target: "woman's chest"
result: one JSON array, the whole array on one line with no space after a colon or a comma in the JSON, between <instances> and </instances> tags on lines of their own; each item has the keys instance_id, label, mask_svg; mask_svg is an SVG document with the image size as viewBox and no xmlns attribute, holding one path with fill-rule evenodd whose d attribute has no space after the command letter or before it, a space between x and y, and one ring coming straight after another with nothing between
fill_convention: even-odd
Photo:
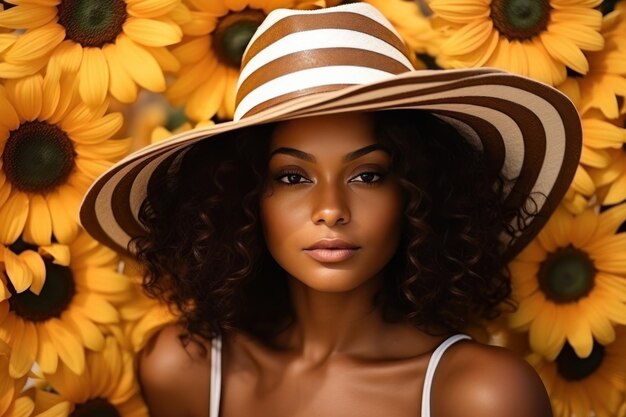
<instances>
[{"instance_id":1,"label":"woman's chest","mask_svg":"<svg viewBox=\"0 0 626 417\"><path fill-rule=\"evenodd\" d=\"M261 373L227 368L223 378L219 417L308 417L319 416L330 417L352 415L364 417L414 417L418 415L421 405L423 384L426 365L423 358L381 364L335 363L314 369L300 369L293 367L265 370Z\"/></svg>"}]
</instances>

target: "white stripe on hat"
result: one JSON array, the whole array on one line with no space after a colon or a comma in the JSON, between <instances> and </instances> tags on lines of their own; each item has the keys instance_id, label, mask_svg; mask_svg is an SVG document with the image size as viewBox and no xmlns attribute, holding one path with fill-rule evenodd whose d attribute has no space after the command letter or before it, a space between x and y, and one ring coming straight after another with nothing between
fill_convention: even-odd
<instances>
[{"instance_id":1,"label":"white stripe on hat","mask_svg":"<svg viewBox=\"0 0 626 417\"><path fill-rule=\"evenodd\" d=\"M361 84L382 80L397 75L372 68L356 66L328 66L303 70L291 73L275 78L268 82L258 87L245 96L238 105L234 116L234 120L239 120L247 113L256 106L264 103L270 99L309 88L330 85Z\"/></svg>"}]
</instances>

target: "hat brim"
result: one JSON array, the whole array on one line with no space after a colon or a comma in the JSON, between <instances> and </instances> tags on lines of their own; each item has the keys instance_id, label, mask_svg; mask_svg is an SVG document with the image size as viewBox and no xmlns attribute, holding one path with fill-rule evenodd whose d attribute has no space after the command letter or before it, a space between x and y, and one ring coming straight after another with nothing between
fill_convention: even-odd
<instances>
[{"instance_id":1,"label":"hat brim","mask_svg":"<svg viewBox=\"0 0 626 417\"><path fill-rule=\"evenodd\" d=\"M480 69L417 71L404 73L385 80L369 84L349 86L337 90L313 94L302 91L300 96L283 103L265 108L243 119L190 130L132 153L105 172L91 185L82 202L79 216L82 227L94 238L117 251L126 252L130 238L146 233L138 220L138 211L146 196L149 182L156 170L175 170L180 157L195 143L246 127L301 117L347 112L401 109L413 109L431 112L452 125L473 144L483 150L494 165L500 167L506 177L514 179L506 197L506 206L513 208L526 207L537 215L524 215L511 221L511 228L520 232L507 238L508 248L504 256L509 259L516 255L541 229L565 194L576 172L582 147L582 128L577 110L567 97L554 88L534 80L489 68Z\"/></svg>"}]
</instances>

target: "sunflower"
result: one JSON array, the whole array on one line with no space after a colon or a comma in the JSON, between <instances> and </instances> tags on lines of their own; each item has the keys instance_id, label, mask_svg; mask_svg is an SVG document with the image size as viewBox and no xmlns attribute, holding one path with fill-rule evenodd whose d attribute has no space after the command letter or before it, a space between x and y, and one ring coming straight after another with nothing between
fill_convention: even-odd
<instances>
[{"instance_id":1,"label":"sunflower","mask_svg":"<svg viewBox=\"0 0 626 417\"><path fill-rule=\"evenodd\" d=\"M626 387L626 362L623 355L626 348L626 329L622 326L618 326L615 330L616 336L614 342L604 345L594 341L590 354L584 358L579 357L567 342L560 351L554 360L547 360L536 354L529 355L527 359L535 368L543 380L551 400L555 417L587 416L606 417L615 417L623 399L623 394Z\"/></svg>"},{"instance_id":2,"label":"sunflower","mask_svg":"<svg viewBox=\"0 0 626 417\"><path fill-rule=\"evenodd\" d=\"M441 42L441 35L432 29L430 24L430 20L425 14L426 12L417 2L401 0L362 0L372 5L382 12L389 20L397 30L412 52L411 56L413 63L416 68L424 67L422 63L414 59L416 54L425 54L435 57L439 54L439 45Z\"/></svg>"},{"instance_id":3,"label":"sunflower","mask_svg":"<svg viewBox=\"0 0 626 417\"><path fill-rule=\"evenodd\" d=\"M75 90L76 78L63 76L58 82L49 75L36 74L24 78L6 81L5 87L0 85L0 211L0 244L13 244L22 233L26 242L41 245L51 245L53 235L58 243L69 243L75 236L78 229L78 208L83 195L97 176L128 152L130 139L109 140L121 126L123 121L120 113L105 114L106 102L96 109L90 109L80 102Z\"/></svg>"},{"instance_id":4,"label":"sunflower","mask_svg":"<svg viewBox=\"0 0 626 417\"><path fill-rule=\"evenodd\" d=\"M138 85L151 91L163 92L166 86L163 70L174 71L178 69L178 63L165 47L181 41L182 33L179 23L187 19L189 14L179 0L112 0L104 2L99 0L11 0L16 6L0 13L0 26L17 29L27 29L3 54L4 62L0 63L0 78L16 78L34 74L47 65L48 71L58 75L61 71L77 72L80 97L91 107L96 107L103 103L109 91L120 102L130 103L136 99Z\"/></svg>"},{"instance_id":5,"label":"sunflower","mask_svg":"<svg viewBox=\"0 0 626 417\"><path fill-rule=\"evenodd\" d=\"M27 379L26 376L16 379L12 378L9 374L9 367L10 347L5 343L0 340L0 417L29 417L34 409L34 405L31 399L24 395L20 395Z\"/></svg>"},{"instance_id":6,"label":"sunflower","mask_svg":"<svg viewBox=\"0 0 626 417\"><path fill-rule=\"evenodd\" d=\"M539 0L535 1L517 0L433 0L428 4L434 13L432 25L448 38L441 44L440 62L447 66L456 68L489 66L503 68L554 85L561 83L566 77L566 69L570 68L580 74L588 73L589 65L583 51L598 51L603 48L604 39L600 33L602 14L596 7L601 4L602 0Z\"/></svg>"},{"instance_id":7,"label":"sunflower","mask_svg":"<svg viewBox=\"0 0 626 417\"><path fill-rule=\"evenodd\" d=\"M597 109L602 112L602 116L608 119L616 119L620 114L618 98L626 96L626 44L622 41L626 35L626 11L617 10L604 17L601 33L605 39L605 47L600 51L586 53L589 63L589 71L586 75L575 74L567 79L574 84L568 88L579 100L578 108L580 113L584 114L591 109Z\"/></svg>"},{"instance_id":8,"label":"sunflower","mask_svg":"<svg viewBox=\"0 0 626 417\"><path fill-rule=\"evenodd\" d=\"M190 22L181 25L184 35L183 41L173 49L173 55L182 63L176 79L169 88L166 94L174 106L184 106L187 116L196 121L209 120L216 114L221 119L232 119L235 105L235 90L243 53L254 32L270 11L279 8L308 8L325 6L324 0L217 0L207 1L185 0L191 10L192 18Z\"/></svg>"},{"instance_id":9,"label":"sunflower","mask_svg":"<svg viewBox=\"0 0 626 417\"><path fill-rule=\"evenodd\" d=\"M109 336L105 338L103 352L86 352L86 371L82 374L76 374L65 365L60 365L54 374L44 374L45 379L49 385L40 380L37 385L45 386L45 390L40 388L36 389L34 396L35 400L35 415L48 411L49 415L94 416L148 417L148 411L141 397L139 387L134 375L133 356L121 347L113 337Z\"/></svg>"},{"instance_id":10,"label":"sunflower","mask_svg":"<svg viewBox=\"0 0 626 417\"><path fill-rule=\"evenodd\" d=\"M10 248L0 244L0 270L4 270L5 275L10 281L13 288L16 293L20 293L28 289L35 294L39 294L45 282L46 271L44 257L54 264L65 266L69 266L69 246L53 243L53 245L37 247L25 243L19 239ZM9 295L5 290L4 294L0 294L0 300L5 300Z\"/></svg>"},{"instance_id":11,"label":"sunflower","mask_svg":"<svg viewBox=\"0 0 626 417\"><path fill-rule=\"evenodd\" d=\"M62 266L45 259L46 279L39 296L28 290L17 294L9 281L7 285L11 294L8 300L0 302L0 327L0 338L12 346L10 361L10 374L14 377L20 377L27 373L35 360L43 372L54 373L60 361L76 373L81 374L85 368L84 348L99 352L104 346L104 337L98 325L119 323L119 313L115 306L130 298L130 280L124 275L117 273L119 258L115 252L101 245L81 231L73 242L69 245L71 258L68 266Z\"/></svg>"},{"instance_id":12,"label":"sunflower","mask_svg":"<svg viewBox=\"0 0 626 417\"><path fill-rule=\"evenodd\" d=\"M594 339L605 345L615 341L614 324L626 324L626 263L623 256L626 251L626 233L617 232L619 227L626 219L626 203L597 214L591 207L575 217L563 208L558 209L535 239L510 264L513 296L519 303L519 309L509 316L509 324L515 330L529 330L529 342L533 351L554 360L567 341L579 357L588 357L592 352Z\"/></svg>"}]
</instances>

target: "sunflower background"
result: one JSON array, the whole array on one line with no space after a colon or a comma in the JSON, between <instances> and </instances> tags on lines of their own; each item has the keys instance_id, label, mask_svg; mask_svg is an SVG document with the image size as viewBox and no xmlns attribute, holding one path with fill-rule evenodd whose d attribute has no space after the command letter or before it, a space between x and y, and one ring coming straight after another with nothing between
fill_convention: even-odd
<instances>
[{"instance_id":1,"label":"sunflower background","mask_svg":"<svg viewBox=\"0 0 626 417\"><path fill-rule=\"evenodd\" d=\"M98 175L130 152L193 126L231 120L234 110L234 90L242 54L254 31L269 12L279 7L309 9L338 5L342 0L0 0L0 416L148 416L133 373L135 357L158 330L176 319L176 311L145 296L141 289L141 272L132 261L98 244L80 229L76 216L80 198ZM387 16L410 47L415 68L498 67L540 80L561 90L575 103L583 122L583 150L576 176L562 203L543 230L510 265L513 294L520 308L515 312L468 330L483 342L506 346L526 358L537 370L547 387L556 417L626 417L626 0L365 0Z\"/></svg>"}]
</instances>

